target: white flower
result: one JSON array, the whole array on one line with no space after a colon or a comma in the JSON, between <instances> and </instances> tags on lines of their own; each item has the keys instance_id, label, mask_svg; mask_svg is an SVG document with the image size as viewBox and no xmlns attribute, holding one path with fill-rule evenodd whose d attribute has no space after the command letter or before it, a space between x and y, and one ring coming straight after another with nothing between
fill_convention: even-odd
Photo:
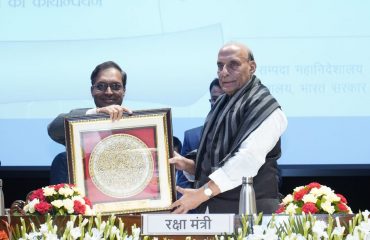
<instances>
[{"instance_id":1,"label":"white flower","mask_svg":"<svg viewBox=\"0 0 370 240\"><path fill-rule=\"evenodd\" d=\"M138 227L136 227L132 226L132 238L135 239L139 239L140 237L140 233L141 229Z\"/></svg>"},{"instance_id":2,"label":"white flower","mask_svg":"<svg viewBox=\"0 0 370 240\"><path fill-rule=\"evenodd\" d=\"M110 230L110 235L112 236L113 235L117 235L117 232L119 236L119 229L114 225Z\"/></svg>"},{"instance_id":3,"label":"white flower","mask_svg":"<svg viewBox=\"0 0 370 240\"><path fill-rule=\"evenodd\" d=\"M65 209L66 209L69 214L72 214L74 211L74 202L70 199L63 199L65 200L61 200L63 201L63 205Z\"/></svg>"},{"instance_id":4,"label":"white flower","mask_svg":"<svg viewBox=\"0 0 370 240\"><path fill-rule=\"evenodd\" d=\"M89 221L86 217L81 224L82 227L86 226L86 225Z\"/></svg>"},{"instance_id":5,"label":"white flower","mask_svg":"<svg viewBox=\"0 0 370 240\"><path fill-rule=\"evenodd\" d=\"M74 192L71 188L67 187L63 187L59 189L58 192L59 194L64 196L67 197L71 196L75 193Z\"/></svg>"},{"instance_id":6,"label":"white flower","mask_svg":"<svg viewBox=\"0 0 370 240\"><path fill-rule=\"evenodd\" d=\"M35 239L40 239L42 238L42 234L39 232L32 232L28 234L26 234L26 239L33 239L37 240Z\"/></svg>"},{"instance_id":7,"label":"white flower","mask_svg":"<svg viewBox=\"0 0 370 240\"><path fill-rule=\"evenodd\" d=\"M59 240L58 236L56 235L58 234L52 233L47 233L43 239L48 240Z\"/></svg>"},{"instance_id":8,"label":"white flower","mask_svg":"<svg viewBox=\"0 0 370 240\"><path fill-rule=\"evenodd\" d=\"M319 189L319 191L323 193L324 195L328 195L334 192L332 189L326 186L321 186Z\"/></svg>"},{"instance_id":9,"label":"white flower","mask_svg":"<svg viewBox=\"0 0 370 240\"><path fill-rule=\"evenodd\" d=\"M35 205L39 203L40 202L39 199L36 198L34 199L26 205L25 205L23 209L24 209L25 212L34 213L35 211Z\"/></svg>"},{"instance_id":10,"label":"white flower","mask_svg":"<svg viewBox=\"0 0 370 240\"><path fill-rule=\"evenodd\" d=\"M304 224L304 229L307 230L311 227L311 222L310 221L306 221L305 226Z\"/></svg>"},{"instance_id":11,"label":"white flower","mask_svg":"<svg viewBox=\"0 0 370 240\"><path fill-rule=\"evenodd\" d=\"M265 238L264 239L278 240L279 238L276 231L278 230L275 228L267 228L265 235Z\"/></svg>"},{"instance_id":12,"label":"white flower","mask_svg":"<svg viewBox=\"0 0 370 240\"><path fill-rule=\"evenodd\" d=\"M27 214L29 211L29 204L26 204L23 208L23 209Z\"/></svg>"},{"instance_id":13,"label":"white flower","mask_svg":"<svg viewBox=\"0 0 370 240\"><path fill-rule=\"evenodd\" d=\"M312 194L316 197L318 197L322 195L323 193L317 188L313 188L310 190L310 194Z\"/></svg>"},{"instance_id":14,"label":"white flower","mask_svg":"<svg viewBox=\"0 0 370 240\"><path fill-rule=\"evenodd\" d=\"M48 232L49 232L49 231L48 227L46 223L42 224L41 224L39 229L40 231L40 233L45 234Z\"/></svg>"},{"instance_id":15,"label":"white flower","mask_svg":"<svg viewBox=\"0 0 370 240\"><path fill-rule=\"evenodd\" d=\"M317 197L319 197L323 195L328 195L334 193L334 191L330 188L326 186L323 186L323 185L319 188L314 188L310 190L310 193Z\"/></svg>"},{"instance_id":16,"label":"white flower","mask_svg":"<svg viewBox=\"0 0 370 240\"><path fill-rule=\"evenodd\" d=\"M345 229L345 227L341 226L337 226L333 229L332 236L343 236Z\"/></svg>"},{"instance_id":17,"label":"white flower","mask_svg":"<svg viewBox=\"0 0 370 240\"><path fill-rule=\"evenodd\" d=\"M320 239L323 237L326 239L327 238L328 238L327 232L324 230L328 227L327 226L326 222L320 220L316 220L312 228L312 232L316 234L319 240Z\"/></svg>"},{"instance_id":18,"label":"white flower","mask_svg":"<svg viewBox=\"0 0 370 240\"><path fill-rule=\"evenodd\" d=\"M253 225L253 231L254 235L263 235L267 227L264 225Z\"/></svg>"},{"instance_id":19,"label":"white flower","mask_svg":"<svg viewBox=\"0 0 370 240\"><path fill-rule=\"evenodd\" d=\"M294 200L293 195L292 194L288 194L282 201L284 205L286 205Z\"/></svg>"},{"instance_id":20,"label":"white flower","mask_svg":"<svg viewBox=\"0 0 370 240\"><path fill-rule=\"evenodd\" d=\"M360 226L358 226L361 231L365 233L370 233L370 222L368 221L363 221L358 225Z\"/></svg>"},{"instance_id":21,"label":"white flower","mask_svg":"<svg viewBox=\"0 0 370 240\"><path fill-rule=\"evenodd\" d=\"M369 230L367 226L361 225L365 222L362 221L359 225L355 227L352 235L348 234L346 238L346 240L353 240L366 239L366 240L370 239L370 234Z\"/></svg>"},{"instance_id":22,"label":"white flower","mask_svg":"<svg viewBox=\"0 0 370 240\"><path fill-rule=\"evenodd\" d=\"M70 233L73 239L78 239L81 235L81 231L79 227L74 227L76 228L71 229L71 232Z\"/></svg>"},{"instance_id":23,"label":"white flower","mask_svg":"<svg viewBox=\"0 0 370 240\"><path fill-rule=\"evenodd\" d=\"M293 233L289 235L284 238L284 240L306 240L306 238L300 234Z\"/></svg>"},{"instance_id":24,"label":"white flower","mask_svg":"<svg viewBox=\"0 0 370 240\"><path fill-rule=\"evenodd\" d=\"M93 207L93 209L89 207L91 206L87 205L86 204L85 214L83 215L91 216L96 215L95 209Z\"/></svg>"},{"instance_id":25,"label":"white flower","mask_svg":"<svg viewBox=\"0 0 370 240\"><path fill-rule=\"evenodd\" d=\"M93 228L91 229L92 235L90 236L88 232L86 234L84 239L87 240L101 240L103 236L103 232L100 232L97 228Z\"/></svg>"},{"instance_id":26,"label":"white flower","mask_svg":"<svg viewBox=\"0 0 370 240\"><path fill-rule=\"evenodd\" d=\"M106 226L107 222L106 224L106 221L102 221L100 225L100 229L98 229L102 232L104 232L104 230Z\"/></svg>"},{"instance_id":27,"label":"white flower","mask_svg":"<svg viewBox=\"0 0 370 240\"><path fill-rule=\"evenodd\" d=\"M311 193L304 195L302 199L304 203L310 202L312 203L316 203L317 201L317 197L313 194L309 194Z\"/></svg>"},{"instance_id":28,"label":"white flower","mask_svg":"<svg viewBox=\"0 0 370 240\"><path fill-rule=\"evenodd\" d=\"M345 239L348 240L357 240L360 238L353 236L355 235L348 234Z\"/></svg>"},{"instance_id":29,"label":"white flower","mask_svg":"<svg viewBox=\"0 0 370 240\"><path fill-rule=\"evenodd\" d=\"M279 237L276 232L276 229L274 228L269 228L265 225L254 225L253 228L253 234L249 234L246 239L249 240L261 240L265 239L274 240L278 240L279 238Z\"/></svg>"},{"instance_id":30,"label":"white flower","mask_svg":"<svg viewBox=\"0 0 370 240\"><path fill-rule=\"evenodd\" d=\"M301 186L297 187L292 191L297 192L300 190L304 188L304 186Z\"/></svg>"},{"instance_id":31,"label":"white flower","mask_svg":"<svg viewBox=\"0 0 370 240\"><path fill-rule=\"evenodd\" d=\"M59 209L60 208L64 206L62 205L64 205L62 200L55 200L51 202L52 205Z\"/></svg>"},{"instance_id":32,"label":"white flower","mask_svg":"<svg viewBox=\"0 0 370 240\"><path fill-rule=\"evenodd\" d=\"M52 231L53 233L57 233L58 227L57 225L54 225Z\"/></svg>"},{"instance_id":33,"label":"white flower","mask_svg":"<svg viewBox=\"0 0 370 240\"><path fill-rule=\"evenodd\" d=\"M290 203L286 208L285 212L288 214L294 214L296 213L296 209L299 207L295 204L293 203Z\"/></svg>"},{"instance_id":34,"label":"white flower","mask_svg":"<svg viewBox=\"0 0 370 240\"><path fill-rule=\"evenodd\" d=\"M82 192L81 194L80 189L75 186L73 186L72 189L76 194L81 195L82 195Z\"/></svg>"},{"instance_id":35,"label":"white flower","mask_svg":"<svg viewBox=\"0 0 370 240\"><path fill-rule=\"evenodd\" d=\"M370 212L368 210L364 210L366 211L362 212L363 217L367 223L368 220L368 216L369 218Z\"/></svg>"},{"instance_id":36,"label":"white flower","mask_svg":"<svg viewBox=\"0 0 370 240\"><path fill-rule=\"evenodd\" d=\"M85 204L85 199L84 201L83 197L79 196L74 196L71 198L74 202L76 200L82 203L83 204Z\"/></svg>"},{"instance_id":37,"label":"white flower","mask_svg":"<svg viewBox=\"0 0 370 240\"><path fill-rule=\"evenodd\" d=\"M366 233L368 234L365 234L364 239L366 240L370 240L370 233Z\"/></svg>"},{"instance_id":38,"label":"white flower","mask_svg":"<svg viewBox=\"0 0 370 240\"><path fill-rule=\"evenodd\" d=\"M42 188L43 190L44 197L45 196L54 196L52 195L56 194L56 192L54 188L52 187L46 187Z\"/></svg>"},{"instance_id":39,"label":"white flower","mask_svg":"<svg viewBox=\"0 0 370 240\"><path fill-rule=\"evenodd\" d=\"M332 203L328 201L325 201L321 203L321 208L326 212L330 214L333 214L335 210L334 206L330 204Z\"/></svg>"},{"instance_id":40,"label":"white flower","mask_svg":"<svg viewBox=\"0 0 370 240\"><path fill-rule=\"evenodd\" d=\"M333 192L330 193L324 197L327 201L332 202L338 202L340 201L340 197L339 197Z\"/></svg>"},{"instance_id":41,"label":"white flower","mask_svg":"<svg viewBox=\"0 0 370 240\"><path fill-rule=\"evenodd\" d=\"M66 224L66 228L68 229L72 229L74 226L74 221L68 221Z\"/></svg>"}]
</instances>

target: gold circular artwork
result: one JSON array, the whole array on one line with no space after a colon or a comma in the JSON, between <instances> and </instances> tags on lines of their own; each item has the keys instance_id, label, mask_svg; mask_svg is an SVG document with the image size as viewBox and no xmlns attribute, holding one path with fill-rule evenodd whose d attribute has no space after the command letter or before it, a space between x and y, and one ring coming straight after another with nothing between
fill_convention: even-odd
<instances>
[{"instance_id":1,"label":"gold circular artwork","mask_svg":"<svg viewBox=\"0 0 370 240\"><path fill-rule=\"evenodd\" d=\"M125 198L133 196L141 192L148 184L152 178L154 165L152 155L150 150L146 144L138 138L127 134L114 134L100 141L94 148L90 156L89 171L92 181L98 189L106 195L118 198Z\"/></svg>"}]
</instances>

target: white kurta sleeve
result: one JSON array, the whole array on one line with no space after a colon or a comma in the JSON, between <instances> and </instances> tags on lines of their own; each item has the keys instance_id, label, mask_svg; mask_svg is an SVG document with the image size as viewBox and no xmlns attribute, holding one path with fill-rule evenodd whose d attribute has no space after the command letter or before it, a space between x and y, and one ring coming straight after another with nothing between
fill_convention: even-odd
<instances>
[{"instance_id":1,"label":"white kurta sleeve","mask_svg":"<svg viewBox=\"0 0 370 240\"><path fill-rule=\"evenodd\" d=\"M253 131L242 143L234 156L229 159L222 167L218 169L209 176L218 186L222 193L241 185L243 176L248 177L254 177L260 168L265 162L266 155L272 150L287 127L287 119L284 113L278 108L263 121L260 126Z\"/></svg>"},{"instance_id":2,"label":"white kurta sleeve","mask_svg":"<svg viewBox=\"0 0 370 240\"><path fill-rule=\"evenodd\" d=\"M93 109L90 109L86 111L86 115L98 114L97 113L96 109L97 110L96 108L95 108L91 108Z\"/></svg>"}]
</instances>

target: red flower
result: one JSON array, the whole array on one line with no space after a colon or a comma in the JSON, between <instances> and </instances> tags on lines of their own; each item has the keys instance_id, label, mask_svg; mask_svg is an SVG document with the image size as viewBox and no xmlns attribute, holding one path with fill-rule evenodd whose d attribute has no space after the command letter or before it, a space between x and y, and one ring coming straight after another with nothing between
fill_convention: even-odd
<instances>
[{"instance_id":1,"label":"red flower","mask_svg":"<svg viewBox=\"0 0 370 240\"><path fill-rule=\"evenodd\" d=\"M284 212L285 210L285 209L284 205L280 205L279 209L278 210L277 209L275 213L279 214Z\"/></svg>"},{"instance_id":2,"label":"red flower","mask_svg":"<svg viewBox=\"0 0 370 240\"><path fill-rule=\"evenodd\" d=\"M347 213L348 212L348 208L345 204L341 203L338 203L337 205L338 209L340 212L344 212Z\"/></svg>"},{"instance_id":3,"label":"red flower","mask_svg":"<svg viewBox=\"0 0 370 240\"><path fill-rule=\"evenodd\" d=\"M90 208L92 208L92 204L90 200L86 197L83 197L84 200L86 205L90 206Z\"/></svg>"},{"instance_id":4,"label":"red flower","mask_svg":"<svg viewBox=\"0 0 370 240\"><path fill-rule=\"evenodd\" d=\"M327 198L332 196L326 196L335 192L328 187L316 182L312 182L307 185L298 187L294 190L292 194L283 199L283 203L279 205L279 209L275 212L278 214L284 213L288 213L287 208L290 204L294 204L296 208L296 213L309 213L314 214L326 212L327 211L322 208L321 203ZM336 194L338 200L334 201L335 207L335 211L332 213L352 213L351 208L347 204L347 199L340 194ZM312 194L316 197L309 196L312 200L316 199L317 204L313 202L308 202L308 199L302 200L307 196ZM315 190L319 189L323 190L323 188L327 188L329 193L326 193L326 191L319 191L321 190L315 192Z\"/></svg>"},{"instance_id":5,"label":"red flower","mask_svg":"<svg viewBox=\"0 0 370 240\"><path fill-rule=\"evenodd\" d=\"M9 238L7 232L3 231L5 230L0 230L0 240L9 240Z\"/></svg>"},{"instance_id":6,"label":"red flower","mask_svg":"<svg viewBox=\"0 0 370 240\"><path fill-rule=\"evenodd\" d=\"M345 204L347 204L347 200L344 196L340 194L336 194L340 199L341 202Z\"/></svg>"},{"instance_id":7,"label":"red flower","mask_svg":"<svg viewBox=\"0 0 370 240\"><path fill-rule=\"evenodd\" d=\"M320 184L316 182L313 182L309 184L308 183L307 188L310 190L314 188L318 188L318 189L322 186Z\"/></svg>"},{"instance_id":8,"label":"red flower","mask_svg":"<svg viewBox=\"0 0 370 240\"><path fill-rule=\"evenodd\" d=\"M57 191L58 192L60 188L62 188L66 185L63 183L55 185L54 186L55 191Z\"/></svg>"},{"instance_id":9,"label":"red flower","mask_svg":"<svg viewBox=\"0 0 370 240\"><path fill-rule=\"evenodd\" d=\"M315 204L310 202L306 203L302 206L302 212L306 213L310 213L314 214L318 212L319 211Z\"/></svg>"},{"instance_id":10,"label":"red flower","mask_svg":"<svg viewBox=\"0 0 370 240\"><path fill-rule=\"evenodd\" d=\"M294 199L295 201L299 201L302 200L303 196L308 193L309 190L305 188L303 188L297 192L294 193Z\"/></svg>"},{"instance_id":11,"label":"red flower","mask_svg":"<svg viewBox=\"0 0 370 240\"><path fill-rule=\"evenodd\" d=\"M50 204L46 202L42 201L42 202L35 204L35 210L39 212L41 214L45 214L52 208L51 204Z\"/></svg>"},{"instance_id":12,"label":"red flower","mask_svg":"<svg viewBox=\"0 0 370 240\"><path fill-rule=\"evenodd\" d=\"M74 212L78 214L84 214L86 209L86 205L82 204L80 201L76 200L74 202Z\"/></svg>"},{"instance_id":13,"label":"red flower","mask_svg":"<svg viewBox=\"0 0 370 240\"><path fill-rule=\"evenodd\" d=\"M45 201L45 197L43 191L43 189L36 189L38 190L34 190L29 197L30 202L31 201L35 199L39 199L41 201Z\"/></svg>"}]
</instances>

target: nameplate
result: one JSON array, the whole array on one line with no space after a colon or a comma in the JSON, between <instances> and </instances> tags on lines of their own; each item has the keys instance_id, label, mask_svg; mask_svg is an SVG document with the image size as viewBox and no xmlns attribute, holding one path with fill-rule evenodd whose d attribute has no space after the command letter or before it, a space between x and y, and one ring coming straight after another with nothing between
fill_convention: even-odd
<instances>
[{"instance_id":1,"label":"nameplate","mask_svg":"<svg viewBox=\"0 0 370 240\"><path fill-rule=\"evenodd\" d=\"M234 233L234 214L142 214L142 233L145 235L218 235L226 233L230 234Z\"/></svg>"}]
</instances>

